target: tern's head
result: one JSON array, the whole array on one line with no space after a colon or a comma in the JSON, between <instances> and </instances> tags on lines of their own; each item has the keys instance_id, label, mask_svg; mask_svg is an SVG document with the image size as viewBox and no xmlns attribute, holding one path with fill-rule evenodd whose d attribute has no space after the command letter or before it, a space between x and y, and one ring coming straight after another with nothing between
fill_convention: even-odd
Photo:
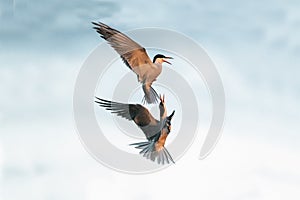
<instances>
[{"instance_id":1,"label":"tern's head","mask_svg":"<svg viewBox=\"0 0 300 200\"><path fill-rule=\"evenodd\" d=\"M171 115L167 117L163 130L164 129L168 130L167 131L167 133L170 133L171 129L171 122L173 115L174 117L175 110L174 110Z\"/></svg>"},{"instance_id":2,"label":"tern's head","mask_svg":"<svg viewBox=\"0 0 300 200\"><path fill-rule=\"evenodd\" d=\"M171 57L167 57L161 54L157 54L153 59L153 63L159 64L163 64L161 63L165 62L171 65L172 64L165 59L174 59Z\"/></svg>"},{"instance_id":3,"label":"tern's head","mask_svg":"<svg viewBox=\"0 0 300 200\"><path fill-rule=\"evenodd\" d=\"M164 95L160 95L160 105L159 103L160 117L162 118L166 118L167 117L167 113L165 103L165 96Z\"/></svg>"}]
</instances>

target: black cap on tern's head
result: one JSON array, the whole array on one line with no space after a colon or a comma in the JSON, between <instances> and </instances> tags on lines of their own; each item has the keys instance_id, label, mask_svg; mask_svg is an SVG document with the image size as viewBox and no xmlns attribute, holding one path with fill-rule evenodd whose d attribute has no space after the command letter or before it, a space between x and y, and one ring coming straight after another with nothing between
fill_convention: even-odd
<instances>
[{"instance_id":1,"label":"black cap on tern's head","mask_svg":"<svg viewBox=\"0 0 300 200\"><path fill-rule=\"evenodd\" d=\"M168 57L161 54L156 54L158 55L155 55L153 59L153 63L155 63L157 59L161 59L160 60L161 63L165 62L171 65L173 65L171 63L164 59L174 59L172 57Z\"/></svg>"},{"instance_id":2,"label":"black cap on tern's head","mask_svg":"<svg viewBox=\"0 0 300 200\"><path fill-rule=\"evenodd\" d=\"M171 121L172 118L175 113L175 111L174 109L171 115L167 117L167 120Z\"/></svg>"},{"instance_id":3,"label":"black cap on tern's head","mask_svg":"<svg viewBox=\"0 0 300 200\"><path fill-rule=\"evenodd\" d=\"M168 135L171 131L171 121L173 116L175 112L175 110L173 110L172 114L166 118L166 119L165 123L164 128L167 132Z\"/></svg>"}]
</instances>

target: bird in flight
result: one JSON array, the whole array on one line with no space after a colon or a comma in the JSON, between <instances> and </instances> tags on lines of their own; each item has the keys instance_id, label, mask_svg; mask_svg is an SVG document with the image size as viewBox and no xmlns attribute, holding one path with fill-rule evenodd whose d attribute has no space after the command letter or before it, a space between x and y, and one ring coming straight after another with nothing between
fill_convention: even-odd
<instances>
[{"instance_id":1,"label":"bird in flight","mask_svg":"<svg viewBox=\"0 0 300 200\"><path fill-rule=\"evenodd\" d=\"M133 120L138 127L142 130L148 141L130 144L141 150L139 153L148 159L149 159L155 162L156 160L158 164L168 164L171 162L175 163L173 159L168 151L164 145L169 134L171 130L171 121L175 111L173 111L171 115L167 116L167 112L164 99L164 96L160 96L160 102L159 106L160 114L160 120L155 119L151 114L148 109L139 104L132 104L120 103L102 99L97 97L95 101L100 106L104 108L112 113L122 117L128 120Z\"/></svg>"},{"instance_id":2,"label":"bird in flight","mask_svg":"<svg viewBox=\"0 0 300 200\"><path fill-rule=\"evenodd\" d=\"M172 57L168 57L161 54L154 55L153 61L150 59L145 49L140 45L134 41L124 34L117 30L112 28L105 24L100 22L92 22L93 25L95 25L94 28L100 35L104 39L111 45L120 56L123 61L137 76L138 80L142 85L144 93L144 101L150 104L157 103L159 98L158 94L156 92L151 85L157 78L160 74L162 70L162 65L165 61L165 63L172 64L166 59L173 59Z\"/></svg>"}]
</instances>

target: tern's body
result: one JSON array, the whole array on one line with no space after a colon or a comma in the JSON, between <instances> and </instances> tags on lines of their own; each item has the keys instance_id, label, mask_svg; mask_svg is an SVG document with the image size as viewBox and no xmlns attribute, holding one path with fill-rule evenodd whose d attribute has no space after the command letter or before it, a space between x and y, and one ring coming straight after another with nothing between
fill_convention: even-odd
<instances>
[{"instance_id":1,"label":"tern's body","mask_svg":"<svg viewBox=\"0 0 300 200\"><path fill-rule=\"evenodd\" d=\"M160 113L160 120L155 119L151 114L148 109L139 104L127 104L114 102L102 99L95 97L97 98L96 103L115 114L129 120L133 120L138 127L142 130L146 137L148 141L144 142L136 143L130 145L136 145L136 148L141 149L140 154L143 154L143 156L153 161L157 160L159 164L169 163L169 161L174 162L171 156L168 152L166 148L164 147L167 137L171 130L171 120L174 114L174 110L170 116L167 116L166 108L164 102L164 98L160 98L161 101L159 105Z\"/></svg>"},{"instance_id":2,"label":"tern's body","mask_svg":"<svg viewBox=\"0 0 300 200\"><path fill-rule=\"evenodd\" d=\"M143 84L143 90L145 94L144 98L147 103L153 103L157 102L158 96L154 89L151 86L154 81L155 81L162 71L162 62L170 63L164 59L172 59L171 57L167 57L158 53L154 58L152 62L144 48L124 34L115 29L112 28L100 22L96 23L93 22L97 31L101 36L104 39L114 48L121 57L123 61L137 76L139 82Z\"/></svg>"},{"instance_id":3,"label":"tern's body","mask_svg":"<svg viewBox=\"0 0 300 200\"><path fill-rule=\"evenodd\" d=\"M138 77L138 81L144 83L151 83L155 81L156 81L156 79L160 74L162 71L162 64L158 63L151 63L147 65L149 66L147 67L146 67L143 65L135 67L133 70L137 75Z\"/></svg>"}]
</instances>

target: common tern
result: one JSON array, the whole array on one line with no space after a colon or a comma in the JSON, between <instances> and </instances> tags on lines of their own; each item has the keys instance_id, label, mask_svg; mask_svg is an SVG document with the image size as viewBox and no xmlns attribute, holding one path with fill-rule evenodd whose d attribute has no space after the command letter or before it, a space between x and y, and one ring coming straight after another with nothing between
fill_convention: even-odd
<instances>
[{"instance_id":1,"label":"common tern","mask_svg":"<svg viewBox=\"0 0 300 200\"><path fill-rule=\"evenodd\" d=\"M123 61L132 71L136 73L139 82L142 83L142 87L144 92L144 100L150 104L158 102L159 97L155 90L151 86L160 74L162 70L162 65L165 61L165 63L172 64L166 59L173 59L172 57L168 57L161 54L155 55L152 62L148 55L145 48L144 48L124 34L117 30L112 28L105 24L100 22L92 22L93 25L95 25L94 28L100 35L104 39L111 45L120 56Z\"/></svg>"},{"instance_id":2,"label":"common tern","mask_svg":"<svg viewBox=\"0 0 300 200\"><path fill-rule=\"evenodd\" d=\"M167 112L164 99L164 96L160 96L160 102L159 106L160 114L160 120L155 119L152 115L147 108L139 104L132 104L120 103L102 99L97 97L95 102L100 106L104 108L112 113L122 117L128 120L133 120L138 127L142 130L148 141L136 143L129 144L142 151L138 152L145 157L155 162L155 159L158 164L168 164L171 162L175 163L172 157L168 151L164 146L167 138L171 130L171 121L175 111L173 111L171 115L167 117Z\"/></svg>"}]
</instances>

